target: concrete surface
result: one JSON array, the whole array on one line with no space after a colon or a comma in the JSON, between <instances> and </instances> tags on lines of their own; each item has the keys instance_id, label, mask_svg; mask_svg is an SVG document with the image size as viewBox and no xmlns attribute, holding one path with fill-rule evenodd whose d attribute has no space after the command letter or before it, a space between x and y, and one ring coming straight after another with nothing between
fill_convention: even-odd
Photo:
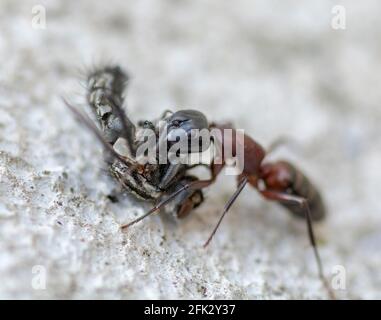
<instances>
[{"instance_id":1,"label":"concrete surface","mask_svg":"<svg viewBox=\"0 0 381 320\"><path fill-rule=\"evenodd\" d=\"M326 294L318 278L304 223L295 220L276 204L264 202L254 190L247 188L226 218L210 247L206 251L202 247L235 185L233 177L221 177L216 185L207 190L207 202L184 221L175 221L168 215L157 215L137 225L124 235L118 227L150 207L124 195L115 204L107 197L117 185L104 172L101 147L90 133L76 122L58 97L64 95L85 108L85 92L79 80L91 65L114 62L129 70L132 77L127 96L128 112L133 120L154 118L167 108L193 107L202 110L211 119L232 121L265 145L284 134L297 141L297 147L285 146L272 156L289 158L310 175L323 192L329 209L329 218L316 229L327 275L333 270L345 270L346 289L336 292L339 298L381 298L381 218L380 211L381 89L380 38L381 29L379 1L340 1L346 9L346 30L331 29L332 7L338 3L329 0L312 2L239 0L234 2L213 0L149 1L20 1L2 0L0 7L0 298L107 298L126 299L147 298L326 299ZM46 29L32 28L32 7L39 3L46 8Z\"/></svg>"}]
</instances>

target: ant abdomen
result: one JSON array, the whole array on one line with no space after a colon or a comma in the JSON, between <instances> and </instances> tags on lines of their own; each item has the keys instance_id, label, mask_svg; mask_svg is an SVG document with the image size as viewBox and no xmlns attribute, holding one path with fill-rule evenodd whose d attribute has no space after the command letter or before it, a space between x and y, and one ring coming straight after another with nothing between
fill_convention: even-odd
<instances>
[{"instance_id":1,"label":"ant abdomen","mask_svg":"<svg viewBox=\"0 0 381 320\"><path fill-rule=\"evenodd\" d=\"M264 164L262 167L262 178L265 184L268 189L283 191L289 194L301 197L306 199L310 209L311 219L315 221L321 220L325 217L326 213L324 202L321 194L309 178L293 165L286 161L279 161L271 164ZM285 207L294 215L301 218L305 218L305 212L304 208L297 204L288 202L279 201L281 205Z\"/></svg>"}]
</instances>

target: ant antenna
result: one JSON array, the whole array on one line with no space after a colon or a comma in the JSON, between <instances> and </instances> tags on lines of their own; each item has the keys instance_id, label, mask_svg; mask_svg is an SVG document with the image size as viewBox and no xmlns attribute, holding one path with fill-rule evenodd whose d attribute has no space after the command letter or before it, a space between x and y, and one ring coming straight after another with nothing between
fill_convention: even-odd
<instances>
[{"instance_id":1,"label":"ant antenna","mask_svg":"<svg viewBox=\"0 0 381 320\"><path fill-rule=\"evenodd\" d=\"M129 223L122 226L122 230L126 229L131 226L147 217L161 208L171 201L179 194L183 191L189 189L193 190L194 189L200 189L206 187L212 183L215 180L212 179L208 180L200 180L189 183L180 188L161 201L156 205L149 211L140 217Z\"/></svg>"},{"instance_id":2,"label":"ant antenna","mask_svg":"<svg viewBox=\"0 0 381 320\"><path fill-rule=\"evenodd\" d=\"M172 200L179 194L184 190L190 188L192 185L192 183L190 183L177 190L166 198L153 207L152 209L143 215L139 217L131 222L122 226L121 228L122 230L126 229L140 221L152 214L158 210Z\"/></svg>"}]
</instances>

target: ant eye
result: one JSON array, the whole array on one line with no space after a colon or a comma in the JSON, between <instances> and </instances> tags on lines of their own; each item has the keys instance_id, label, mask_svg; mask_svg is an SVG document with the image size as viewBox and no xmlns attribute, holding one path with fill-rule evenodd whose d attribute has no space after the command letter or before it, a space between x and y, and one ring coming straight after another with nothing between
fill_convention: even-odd
<instances>
[{"instance_id":1,"label":"ant eye","mask_svg":"<svg viewBox=\"0 0 381 320\"><path fill-rule=\"evenodd\" d=\"M173 126L175 127L179 127L181 123L182 122L178 120L174 120L172 123Z\"/></svg>"},{"instance_id":2,"label":"ant eye","mask_svg":"<svg viewBox=\"0 0 381 320\"><path fill-rule=\"evenodd\" d=\"M143 127L146 128L152 128L153 126L152 122L151 122L147 120L143 122Z\"/></svg>"}]
</instances>

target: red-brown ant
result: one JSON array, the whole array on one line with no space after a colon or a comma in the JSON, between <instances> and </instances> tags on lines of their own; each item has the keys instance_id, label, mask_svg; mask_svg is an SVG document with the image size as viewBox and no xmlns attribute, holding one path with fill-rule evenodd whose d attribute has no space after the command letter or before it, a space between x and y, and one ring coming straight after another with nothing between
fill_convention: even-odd
<instances>
[{"instance_id":1,"label":"red-brown ant","mask_svg":"<svg viewBox=\"0 0 381 320\"><path fill-rule=\"evenodd\" d=\"M284 161L272 162L263 162L266 152L260 145L247 135L241 135L229 125L208 124L206 117L200 112L195 110L181 110L174 113L165 112L159 120L165 121L166 133L161 137L157 125L158 121L149 121L139 122L137 128L122 109L124 88L128 77L118 66L96 69L88 76L88 102L95 114L101 127L101 131L86 117L64 100L64 102L80 121L92 131L104 146L106 153L106 161L112 174L125 190L144 200L159 202L149 212L121 228L125 229L153 213L172 201L175 205L173 209L179 217L184 217L204 201L202 189L212 185L226 164L225 160L236 159L241 166L241 172L238 176L238 188L227 203L217 224L204 246L208 245L216 232L223 218L247 183L257 189L265 199L276 201L285 207L294 215L305 219L311 244L313 248L320 276L331 298L335 297L324 275L321 261L317 248L311 221L323 220L325 213L325 208L319 192L307 177L291 164ZM210 165L211 179L201 180L189 174L189 170L193 167L186 164L158 164L142 165L136 161L136 152L141 143L136 138L142 130L153 129L159 141L173 141L169 138L180 129L185 131L189 144L197 147L190 152L198 153L204 151L197 138L191 135L193 129L208 129L220 131L220 135L213 136L213 142L219 149L221 162L213 161ZM118 153L116 146L122 138L127 149L125 154ZM227 142L223 131L231 128L233 135ZM231 152L224 153L227 146L231 146ZM237 147L243 147L243 152L237 152Z\"/></svg>"},{"instance_id":2,"label":"red-brown ant","mask_svg":"<svg viewBox=\"0 0 381 320\"><path fill-rule=\"evenodd\" d=\"M335 299L335 295L331 289L327 280L324 275L323 267L317 247L312 225L312 221L317 221L322 220L325 216L325 207L321 196L318 190L306 176L298 169L287 161L280 161L272 163L268 162L263 163L266 153L264 148L250 137L246 135L240 137L230 125L223 125L211 124L209 128L216 130L221 130L221 137L224 137L223 131L227 129L231 129L233 133L233 138L228 143L232 143L232 149L230 154L233 159L240 155L237 152L237 143L243 144L244 148L243 157L244 159L242 172L237 178L238 185L236 190L224 207L223 212L218 222L204 245L205 248L212 239L226 214L248 182L252 187L256 188L263 197L268 200L276 201L288 209L293 215L305 219L310 242L313 248L314 254L317 264L319 275L323 283L326 288L330 298ZM138 222L161 208L174 199L177 195L186 190L189 192L199 190L209 186L214 182L226 164L225 151L224 145L227 143L223 138L219 141L213 141L222 147L221 163L210 163L211 178L206 180L198 180L187 184L180 188L160 202L144 215L133 221L123 226L123 230Z\"/></svg>"}]
</instances>

